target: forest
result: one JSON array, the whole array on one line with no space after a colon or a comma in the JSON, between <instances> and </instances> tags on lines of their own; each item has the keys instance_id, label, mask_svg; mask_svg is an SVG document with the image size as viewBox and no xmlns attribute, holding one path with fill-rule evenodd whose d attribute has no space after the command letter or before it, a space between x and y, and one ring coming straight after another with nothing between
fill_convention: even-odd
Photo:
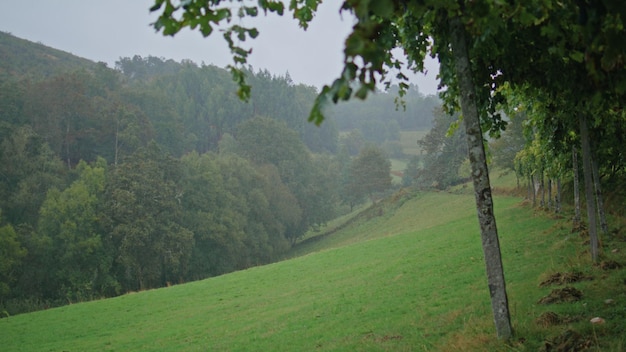
<instances>
[{"instance_id":1,"label":"forest","mask_svg":"<svg viewBox=\"0 0 626 352\"><path fill-rule=\"evenodd\" d=\"M230 73L222 68L154 57L120 58L114 69L0 32L0 50L5 57L0 66L0 308L12 314L197 280L281 259L303 235L361 203L373 200L392 188L389 156L404 157L398 142L400 130L424 130L430 128L439 99L421 94L416 86L411 87L404 106L396 106L394 91L380 92L367 101L346 103L327 109L328 120L319 127L306 121L318 89L292 82L287 72L282 77L249 67L247 75L254 94L248 103L239 100Z\"/></svg>"}]
</instances>

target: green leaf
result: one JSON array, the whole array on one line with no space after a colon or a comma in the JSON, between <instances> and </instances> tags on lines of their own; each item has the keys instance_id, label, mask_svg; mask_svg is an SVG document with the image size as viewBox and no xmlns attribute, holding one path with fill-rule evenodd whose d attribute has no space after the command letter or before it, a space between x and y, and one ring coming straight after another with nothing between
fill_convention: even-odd
<instances>
[{"instance_id":1,"label":"green leaf","mask_svg":"<svg viewBox=\"0 0 626 352\"><path fill-rule=\"evenodd\" d=\"M355 94L356 97L362 100L365 100L370 89L365 85L361 85L361 86Z\"/></svg>"},{"instance_id":2,"label":"green leaf","mask_svg":"<svg viewBox=\"0 0 626 352\"><path fill-rule=\"evenodd\" d=\"M244 7L244 10L247 15L252 17L256 17L258 14L258 8L256 7Z\"/></svg>"},{"instance_id":3,"label":"green leaf","mask_svg":"<svg viewBox=\"0 0 626 352\"><path fill-rule=\"evenodd\" d=\"M218 23L225 19L230 19L231 17L231 13L229 9L223 8L222 9L218 9L215 13L214 18L211 20L215 23Z\"/></svg>"},{"instance_id":4,"label":"green leaf","mask_svg":"<svg viewBox=\"0 0 626 352\"><path fill-rule=\"evenodd\" d=\"M369 2L370 11L374 14L382 18L389 18L393 15L394 11L394 2L391 0L375 0Z\"/></svg>"},{"instance_id":5,"label":"green leaf","mask_svg":"<svg viewBox=\"0 0 626 352\"><path fill-rule=\"evenodd\" d=\"M164 0L156 0L154 5L151 7L150 7L149 11L152 12L156 11L160 9L162 5Z\"/></svg>"},{"instance_id":6,"label":"green leaf","mask_svg":"<svg viewBox=\"0 0 626 352\"><path fill-rule=\"evenodd\" d=\"M584 53L583 53L579 51L574 51L570 53L570 58L575 61L579 63L582 63L584 60Z\"/></svg>"},{"instance_id":7,"label":"green leaf","mask_svg":"<svg viewBox=\"0 0 626 352\"><path fill-rule=\"evenodd\" d=\"M203 24L202 23L200 30L203 36L206 37L210 35L212 33L213 29L211 25L207 23Z\"/></svg>"},{"instance_id":8,"label":"green leaf","mask_svg":"<svg viewBox=\"0 0 626 352\"><path fill-rule=\"evenodd\" d=\"M345 52L346 56L356 56L360 54L363 50L365 46L364 40L360 36L355 33L353 33L346 39L345 46Z\"/></svg>"}]
</instances>

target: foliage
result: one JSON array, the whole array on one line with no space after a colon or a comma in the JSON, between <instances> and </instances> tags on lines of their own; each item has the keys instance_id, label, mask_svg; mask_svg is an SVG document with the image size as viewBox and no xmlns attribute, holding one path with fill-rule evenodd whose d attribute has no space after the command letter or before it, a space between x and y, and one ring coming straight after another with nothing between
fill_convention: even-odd
<instances>
[{"instance_id":1,"label":"foliage","mask_svg":"<svg viewBox=\"0 0 626 352\"><path fill-rule=\"evenodd\" d=\"M120 248L114 263L124 290L134 290L158 287L170 282L182 282L187 268L193 245L193 235L181 222L182 207L179 199L181 195L178 185L181 177L179 162L163 154L156 144L152 143L146 148L140 149L121 164L111 169L105 188L105 231L109 234L113 247Z\"/></svg>"},{"instance_id":2,"label":"foliage","mask_svg":"<svg viewBox=\"0 0 626 352\"><path fill-rule=\"evenodd\" d=\"M105 246L102 225L99 220L100 204L104 190L106 161L100 158L97 163L92 167L81 161L77 167L78 179L63 191L53 188L49 190L40 211L38 227L38 235L51 244L45 248L45 258L50 261L46 267L49 283L46 288L51 298L62 298L72 302L92 299L106 293L117 293L117 282L109 275L112 261L111 254Z\"/></svg>"},{"instance_id":3,"label":"foliage","mask_svg":"<svg viewBox=\"0 0 626 352\"><path fill-rule=\"evenodd\" d=\"M465 181L467 176L460 171L460 167L467 158L467 145L465 131L458 127L458 117L449 115L439 111L436 115L433 128L421 139L417 142L424 154L418 158L414 158L408 169L407 167L405 182L420 187L433 187L439 189L445 189L461 182Z\"/></svg>"},{"instance_id":4,"label":"foliage","mask_svg":"<svg viewBox=\"0 0 626 352\"><path fill-rule=\"evenodd\" d=\"M118 60L116 71L99 64L73 72L53 71L45 76L20 76L13 60L2 61L1 70L15 72L15 76L0 83L0 166L0 204L6 248L13 248L15 257L5 256L12 264L2 274L4 307L12 314L79 301L114 296L124 292L204 278L277 260L310 228L318 227L336 215L339 189L336 159L329 155L315 155L310 152L336 152L339 133L332 121L321 128L303 122L316 94L315 88L294 84L288 76L275 76L266 71L249 72L251 83L265 93L245 104L231 94L232 83L227 71L216 67L156 58L135 56ZM23 42L24 54L41 47ZM257 129L270 139L254 141Z\"/></svg>"},{"instance_id":5,"label":"foliage","mask_svg":"<svg viewBox=\"0 0 626 352\"><path fill-rule=\"evenodd\" d=\"M6 126L2 128L4 137L0 143L0 166L3 180L0 184L0 209L2 209L2 215L8 223L16 225L27 224L34 226L36 224L38 211L44 199L47 189L53 187L62 187L64 175L61 161L50 149L41 136L37 135L30 126Z\"/></svg>"},{"instance_id":6,"label":"foliage","mask_svg":"<svg viewBox=\"0 0 626 352\"><path fill-rule=\"evenodd\" d=\"M12 287L17 279L17 274L16 269L20 266L23 259L27 253L26 249L22 247L14 228L10 225L4 225L0 227L0 308L2 308L4 299L10 296Z\"/></svg>"},{"instance_id":7,"label":"foliage","mask_svg":"<svg viewBox=\"0 0 626 352\"><path fill-rule=\"evenodd\" d=\"M511 116L506 128L500 138L490 142L489 146L492 157L492 161L494 166L502 170L511 171L515 171L515 155L522 150L526 144L526 139L524 131L524 123L526 120L524 112Z\"/></svg>"},{"instance_id":8,"label":"foliage","mask_svg":"<svg viewBox=\"0 0 626 352\"><path fill-rule=\"evenodd\" d=\"M351 163L349 187L350 191L357 199L366 196L375 201L374 194L385 191L391 187L391 162L381 149L373 146L366 146Z\"/></svg>"}]
</instances>

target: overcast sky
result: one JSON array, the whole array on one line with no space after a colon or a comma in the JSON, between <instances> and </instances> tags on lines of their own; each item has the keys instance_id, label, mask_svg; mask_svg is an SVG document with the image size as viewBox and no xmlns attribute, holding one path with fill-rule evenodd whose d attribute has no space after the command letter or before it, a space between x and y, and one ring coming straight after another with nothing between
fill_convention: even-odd
<instances>
[{"instance_id":1,"label":"overcast sky","mask_svg":"<svg viewBox=\"0 0 626 352\"><path fill-rule=\"evenodd\" d=\"M150 55L175 60L189 59L197 63L213 64L222 68L232 63L232 58L220 33L215 33L209 38L203 38L198 31L185 30L174 37L165 37L150 26L157 16L148 12L154 0L0 0L0 30L31 41L38 42L95 61L104 61L112 68L119 57L146 56ZM349 32L354 20L347 14L339 15L340 0L328 0L320 6L318 13L307 31L303 31L288 13L281 17L271 14L266 17L261 15L254 24L260 31L259 37L248 43L254 49L248 61L255 70L266 69L275 74L283 75L288 72L294 82L320 87L325 84L330 84L341 73L343 57L343 43ZM418 85L422 94L435 94L437 87L436 75L437 64L432 61L426 64L430 71L427 76L411 75L412 83Z\"/></svg>"}]
</instances>

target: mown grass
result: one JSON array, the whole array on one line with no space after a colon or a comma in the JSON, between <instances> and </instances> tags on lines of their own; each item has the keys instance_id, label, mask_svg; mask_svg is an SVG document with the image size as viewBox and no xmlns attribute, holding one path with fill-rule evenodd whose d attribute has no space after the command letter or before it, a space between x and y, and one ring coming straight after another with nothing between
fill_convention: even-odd
<instances>
[{"instance_id":1,"label":"mown grass","mask_svg":"<svg viewBox=\"0 0 626 352\"><path fill-rule=\"evenodd\" d=\"M604 271L590 266L581 238L570 232L567 221L521 206L518 198L497 196L495 204L516 339L510 345L497 340L494 334L479 233L471 194L454 194L441 192L420 194L411 198L397 197L374 205L360 216L350 218L350 226L298 245L296 258L197 282L92 302L0 319L0 339L3 351L398 351L536 351L545 337L565 330L564 326L542 328L534 320L548 309L584 317L570 326L585 334L598 336L592 347L616 351L623 347L624 339L615 336L625 321L623 283L626 276L622 270ZM538 305L537 301L551 289L538 287L539 281L549 273L580 268L597 279L575 285L586 293L580 302L549 307ZM592 328L587 319L604 313L609 323ZM605 308L603 300L612 297L619 305Z\"/></svg>"},{"instance_id":2,"label":"mown grass","mask_svg":"<svg viewBox=\"0 0 626 352\"><path fill-rule=\"evenodd\" d=\"M402 184L402 176L405 170L406 170L407 162L406 160L392 159L390 159L391 163L391 169L392 183L398 185Z\"/></svg>"}]
</instances>

